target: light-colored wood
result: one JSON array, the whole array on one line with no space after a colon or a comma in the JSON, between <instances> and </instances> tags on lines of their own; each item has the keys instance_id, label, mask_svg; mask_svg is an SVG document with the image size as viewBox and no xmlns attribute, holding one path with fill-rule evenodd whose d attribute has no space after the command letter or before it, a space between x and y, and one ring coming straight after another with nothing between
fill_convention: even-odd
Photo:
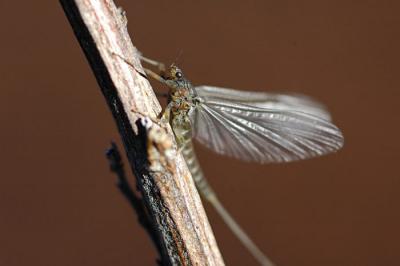
<instances>
[{"instance_id":1,"label":"light-colored wood","mask_svg":"<svg viewBox=\"0 0 400 266\"><path fill-rule=\"evenodd\" d=\"M177 150L170 126L160 127L156 121L161 109L160 105L147 79L142 76L144 72L140 63L137 50L133 45L127 31L125 18L112 0L60 0L77 37L87 57L109 106L113 114L123 140L128 158L136 177L146 205L159 236L160 245L162 249L162 262L174 265L224 265L222 257L218 248L199 196L183 158ZM124 59L132 64L127 64Z\"/></svg>"}]
</instances>

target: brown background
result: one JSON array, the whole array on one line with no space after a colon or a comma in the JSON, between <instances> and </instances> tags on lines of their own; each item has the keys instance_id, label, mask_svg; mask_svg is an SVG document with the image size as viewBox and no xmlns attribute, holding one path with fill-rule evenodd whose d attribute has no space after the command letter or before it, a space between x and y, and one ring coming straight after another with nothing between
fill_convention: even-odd
<instances>
[{"instance_id":1,"label":"brown background","mask_svg":"<svg viewBox=\"0 0 400 266\"><path fill-rule=\"evenodd\" d=\"M210 181L226 206L265 252L279 265L400 265L399 164L400 138L399 115L399 66L400 56L399 5L394 1L201 1L120 1L128 15L130 32L137 47L150 57L171 63L182 49L181 66L194 84L210 84L248 90L289 90L310 95L324 102L332 112L335 122L345 133L345 147L339 153L303 162L275 165L259 165L244 163L216 155L198 146L200 160ZM104 152L112 139L119 140L115 125L86 60L57 1L10 1L0 1L0 34L1 38L0 143L1 154L0 199L0 265L14 266L31 265L154 265L155 251L129 206L114 185L115 178L109 171ZM230 232L208 204L207 211L221 250L228 265L257 265Z\"/></svg>"}]
</instances>

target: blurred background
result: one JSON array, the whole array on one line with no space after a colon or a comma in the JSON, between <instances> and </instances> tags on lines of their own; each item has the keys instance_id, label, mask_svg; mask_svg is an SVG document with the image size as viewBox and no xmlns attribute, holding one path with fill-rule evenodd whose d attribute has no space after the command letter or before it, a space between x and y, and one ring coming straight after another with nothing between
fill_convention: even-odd
<instances>
[{"instance_id":1,"label":"blurred background","mask_svg":"<svg viewBox=\"0 0 400 266\"><path fill-rule=\"evenodd\" d=\"M198 145L197 151L206 175L228 209L265 253L278 265L400 265L399 159L400 145L399 109L400 31L399 3L395 1L293 1L167 1L120 1L116 2L126 10L129 30L135 45L147 56L170 64L182 50L179 61L181 68L193 84L207 84L246 90L273 91L291 91L309 95L326 104L345 137L345 147L338 153L310 160L287 164L263 165L245 163L217 155ZM156 253L149 238L139 225L131 208L115 186L115 177L110 171L104 154L112 139L121 143L116 127L91 70L58 1L0 1L1 18L0 29L2 53L0 67L1 88L0 93L0 265L14 266L31 265L155 265ZM205 204L210 222L227 265L258 265L226 227L210 206Z\"/></svg>"}]
</instances>

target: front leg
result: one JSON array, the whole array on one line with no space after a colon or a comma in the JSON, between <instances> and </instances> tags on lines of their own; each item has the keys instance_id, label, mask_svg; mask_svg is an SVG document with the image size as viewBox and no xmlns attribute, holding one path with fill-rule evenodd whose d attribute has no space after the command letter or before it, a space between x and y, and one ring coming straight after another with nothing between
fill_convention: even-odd
<instances>
[{"instance_id":1,"label":"front leg","mask_svg":"<svg viewBox=\"0 0 400 266\"><path fill-rule=\"evenodd\" d=\"M140 56L140 60L149 64L150 65L156 66L162 75L163 72L164 74L166 70L165 64L143 56L141 52L139 55Z\"/></svg>"},{"instance_id":2,"label":"front leg","mask_svg":"<svg viewBox=\"0 0 400 266\"><path fill-rule=\"evenodd\" d=\"M178 149L178 153L181 153L183 148L182 143L184 143L185 140L181 137L183 136L178 135L175 133L173 125L169 122L171 122L171 118L172 108L174 103L172 102L170 102L165 109L164 112L160 113L161 116L160 119L162 125L166 125L168 123L171 125L172 131L177 144Z\"/></svg>"},{"instance_id":3,"label":"front leg","mask_svg":"<svg viewBox=\"0 0 400 266\"><path fill-rule=\"evenodd\" d=\"M143 67L144 71L145 71L146 75L160 82L161 83L165 84L167 85L166 81L163 77L151 70Z\"/></svg>"},{"instance_id":4,"label":"front leg","mask_svg":"<svg viewBox=\"0 0 400 266\"><path fill-rule=\"evenodd\" d=\"M143 67L143 68L145 72L146 76L144 74L137 70L135 66L130 62L122 56L112 51L110 51L112 55L113 55L121 59L122 60L131 67L137 72L141 75L147 77L148 76L160 82L161 83L166 84L166 80L160 75L149 69ZM142 60L142 57L141 58Z\"/></svg>"},{"instance_id":5,"label":"front leg","mask_svg":"<svg viewBox=\"0 0 400 266\"><path fill-rule=\"evenodd\" d=\"M162 124L170 123L171 116L171 112L173 104L173 102L170 102L165 109L164 112L161 112L159 117L161 121Z\"/></svg>"}]
</instances>

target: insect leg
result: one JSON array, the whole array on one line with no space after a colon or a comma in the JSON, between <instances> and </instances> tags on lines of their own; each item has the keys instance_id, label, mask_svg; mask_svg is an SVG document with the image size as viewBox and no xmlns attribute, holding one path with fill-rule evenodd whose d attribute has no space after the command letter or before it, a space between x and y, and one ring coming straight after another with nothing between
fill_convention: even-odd
<instances>
[{"instance_id":1,"label":"insect leg","mask_svg":"<svg viewBox=\"0 0 400 266\"><path fill-rule=\"evenodd\" d=\"M165 64L152 59L150 59L146 57L144 57L140 52L140 54L139 56L141 61L145 62L150 65L156 66L160 72L160 73L164 73L166 70Z\"/></svg>"},{"instance_id":2,"label":"insect leg","mask_svg":"<svg viewBox=\"0 0 400 266\"><path fill-rule=\"evenodd\" d=\"M146 74L144 74L137 70L135 66L130 62L122 56L112 51L110 51L111 54L118 57L131 67L138 73L145 78L148 79L147 77L149 76L154 79L164 84L166 83L165 79L156 73L149 69L145 68L143 68L145 73ZM162 121L160 122L164 122L169 123L170 112L171 110L171 106L167 106L166 110L162 113L161 119ZM167 97L168 93L159 92L155 91L156 96ZM145 116L147 115L143 114L141 115Z\"/></svg>"},{"instance_id":3,"label":"insect leg","mask_svg":"<svg viewBox=\"0 0 400 266\"><path fill-rule=\"evenodd\" d=\"M138 71L137 71L138 73L146 78L149 76L154 79L164 84L165 84L165 79L161 77L161 76L149 69L145 68L143 68L145 72L146 76L143 75L143 73L141 73ZM136 70L136 69L133 64L121 56L115 53L112 53L121 59L127 64ZM155 91L156 95L162 97L168 97L168 93L159 92Z\"/></svg>"},{"instance_id":4,"label":"insect leg","mask_svg":"<svg viewBox=\"0 0 400 266\"><path fill-rule=\"evenodd\" d=\"M147 76L148 76L160 82L161 83L166 84L166 82L164 78L158 74L151 70L146 68L143 68Z\"/></svg>"},{"instance_id":5,"label":"insect leg","mask_svg":"<svg viewBox=\"0 0 400 266\"><path fill-rule=\"evenodd\" d=\"M166 84L166 82L164 78L162 76L147 68L143 68L145 72L146 76L148 76L164 84ZM165 67L164 64L158 62L144 57L141 54L139 55L141 59L142 60L146 62L152 62L153 66L154 64L156 65L161 69L162 67L165 71ZM136 70L140 75L144 76L143 73L139 72L134 65L122 56L116 53L111 51L112 54L118 57L122 60L127 64Z\"/></svg>"},{"instance_id":6,"label":"insect leg","mask_svg":"<svg viewBox=\"0 0 400 266\"><path fill-rule=\"evenodd\" d=\"M141 76L147 79L147 76L136 68L131 62L122 56L117 53L116 53L113 51L109 50L109 51L112 55L117 57L124 61L125 63L131 67Z\"/></svg>"},{"instance_id":7,"label":"insect leg","mask_svg":"<svg viewBox=\"0 0 400 266\"><path fill-rule=\"evenodd\" d=\"M163 111L160 118L162 123L169 123L170 119L172 104L174 103L170 102L166 107L164 111L164 113Z\"/></svg>"},{"instance_id":8,"label":"insect leg","mask_svg":"<svg viewBox=\"0 0 400 266\"><path fill-rule=\"evenodd\" d=\"M148 76L168 86L165 79L163 77L151 70L146 68L143 68L147 76ZM168 93L155 91L156 95L160 97L168 97L169 94Z\"/></svg>"}]
</instances>

